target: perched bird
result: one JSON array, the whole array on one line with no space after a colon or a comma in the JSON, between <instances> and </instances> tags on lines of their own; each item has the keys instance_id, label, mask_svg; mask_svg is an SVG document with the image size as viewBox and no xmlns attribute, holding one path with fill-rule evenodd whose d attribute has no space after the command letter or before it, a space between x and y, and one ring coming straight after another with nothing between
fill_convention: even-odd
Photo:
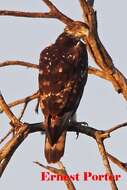
<instances>
[{"instance_id":1,"label":"perched bird","mask_svg":"<svg viewBox=\"0 0 127 190\"><path fill-rule=\"evenodd\" d=\"M81 39L84 35L88 35L88 27L83 23L76 21L71 24L72 25L67 26L62 34L56 39L55 43L46 48L42 51L40 55L39 70L39 80L40 102L40 106L44 115L45 120L44 123L46 133L45 144L45 156L48 163L54 163L60 160L63 155L64 151L65 141L68 124L72 117L75 113L77 109L81 99L86 81L87 81L88 67L88 57L85 43L82 42Z\"/></svg>"}]
</instances>

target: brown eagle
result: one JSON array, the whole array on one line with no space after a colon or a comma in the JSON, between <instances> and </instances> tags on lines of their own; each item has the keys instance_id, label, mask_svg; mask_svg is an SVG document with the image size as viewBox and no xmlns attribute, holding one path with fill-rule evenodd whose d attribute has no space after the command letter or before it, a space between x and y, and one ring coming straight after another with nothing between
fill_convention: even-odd
<instances>
[{"instance_id":1,"label":"brown eagle","mask_svg":"<svg viewBox=\"0 0 127 190\"><path fill-rule=\"evenodd\" d=\"M61 157L63 156L65 143L66 133L68 126L68 124L72 117L75 113L77 109L81 99L86 81L87 81L88 67L88 57L86 49L86 45L80 40L83 36L88 34L88 30L87 26L83 23L75 21L70 26L66 27L63 33L56 39L55 43L46 48L42 51L40 55L39 72L39 80L40 102L40 106L44 115L45 120L44 122L46 134L45 143L45 156L48 163L54 163L60 160Z\"/></svg>"}]
</instances>

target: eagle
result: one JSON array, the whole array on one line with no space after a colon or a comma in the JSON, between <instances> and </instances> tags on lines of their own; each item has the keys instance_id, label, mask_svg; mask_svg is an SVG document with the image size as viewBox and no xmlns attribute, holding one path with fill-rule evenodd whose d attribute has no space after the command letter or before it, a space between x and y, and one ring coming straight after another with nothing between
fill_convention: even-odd
<instances>
[{"instance_id":1,"label":"eagle","mask_svg":"<svg viewBox=\"0 0 127 190\"><path fill-rule=\"evenodd\" d=\"M39 68L39 90L40 94L39 103L42 111L44 115L44 126L46 135L45 140L45 156L48 163L54 163L58 162L63 155L64 151L66 135L68 129L68 125L75 113L79 105L87 79L88 71L88 57L86 48L86 44L81 40L84 35L88 35L88 29L87 25L78 21L73 21L70 25L65 27L64 32L56 39L55 43L47 47L42 51L40 55Z\"/></svg>"}]
</instances>

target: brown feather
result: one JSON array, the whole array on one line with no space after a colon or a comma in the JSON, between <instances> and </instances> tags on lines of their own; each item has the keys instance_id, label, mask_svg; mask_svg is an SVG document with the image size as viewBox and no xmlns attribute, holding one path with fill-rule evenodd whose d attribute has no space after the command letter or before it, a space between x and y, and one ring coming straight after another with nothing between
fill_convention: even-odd
<instances>
[{"instance_id":1,"label":"brown feather","mask_svg":"<svg viewBox=\"0 0 127 190\"><path fill-rule=\"evenodd\" d=\"M60 160L61 156L62 157L64 153L65 142L66 136L66 132L63 132L61 136L59 138L57 142L57 143L52 146L49 141L47 136L46 135L45 142L45 156L49 164L50 163L55 163Z\"/></svg>"}]
</instances>

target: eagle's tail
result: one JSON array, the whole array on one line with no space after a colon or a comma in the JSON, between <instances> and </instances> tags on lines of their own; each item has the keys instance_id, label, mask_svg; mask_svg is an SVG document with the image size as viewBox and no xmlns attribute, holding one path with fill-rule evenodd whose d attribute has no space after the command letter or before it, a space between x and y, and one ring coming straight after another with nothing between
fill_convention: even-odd
<instances>
[{"instance_id":1,"label":"eagle's tail","mask_svg":"<svg viewBox=\"0 0 127 190\"><path fill-rule=\"evenodd\" d=\"M54 163L58 162L63 155L64 153L65 142L66 136L66 132L64 131L61 135L57 141L54 145L51 145L48 139L47 135L46 134L45 143L45 156L47 160L48 163Z\"/></svg>"}]
</instances>

